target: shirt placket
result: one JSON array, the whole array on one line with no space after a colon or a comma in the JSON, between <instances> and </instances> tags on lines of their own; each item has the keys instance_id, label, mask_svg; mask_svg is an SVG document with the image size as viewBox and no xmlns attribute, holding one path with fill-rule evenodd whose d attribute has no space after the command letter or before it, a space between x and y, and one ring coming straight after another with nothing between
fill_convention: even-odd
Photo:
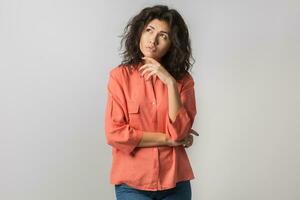
<instances>
[{"instance_id":1,"label":"shirt placket","mask_svg":"<svg viewBox=\"0 0 300 200\"><path fill-rule=\"evenodd\" d=\"M162 186L161 185L159 175L160 177L160 172L159 153L159 149L158 147L154 147L153 150L153 170L154 168L153 174L153 178L156 186L158 190L161 190ZM152 110L153 115L152 116L152 122L154 122L155 130L157 130L157 100L155 90L155 81L154 79L154 84L151 80L147 82L150 89L151 98Z\"/></svg>"},{"instance_id":2,"label":"shirt placket","mask_svg":"<svg viewBox=\"0 0 300 200\"><path fill-rule=\"evenodd\" d=\"M147 80L149 81L146 81L148 85L150 96L152 108L151 110L152 114L152 118L151 121L153 122L157 122L157 100L155 90L155 81L153 84L151 80ZM157 128L156 126L155 128Z\"/></svg>"}]
</instances>

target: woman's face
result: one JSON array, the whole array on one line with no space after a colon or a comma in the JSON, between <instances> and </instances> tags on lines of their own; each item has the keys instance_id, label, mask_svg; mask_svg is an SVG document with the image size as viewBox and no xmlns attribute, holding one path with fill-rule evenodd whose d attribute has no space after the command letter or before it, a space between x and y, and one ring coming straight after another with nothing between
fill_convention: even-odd
<instances>
[{"instance_id":1,"label":"woman's face","mask_svg":"<svg viewBox=\"0 0 300 200\"><path fill-rule=\"evenodd\" d=\"M159 61L167 52L168 51L171 44L170 38L169 33L170 35L170 29L168 24L164 21L158 20L159 19L154 19L148 23L145 27L143 31L141 36L139 45L140 49L144 56L153 58Z\"/></svg>"}]
</instances>

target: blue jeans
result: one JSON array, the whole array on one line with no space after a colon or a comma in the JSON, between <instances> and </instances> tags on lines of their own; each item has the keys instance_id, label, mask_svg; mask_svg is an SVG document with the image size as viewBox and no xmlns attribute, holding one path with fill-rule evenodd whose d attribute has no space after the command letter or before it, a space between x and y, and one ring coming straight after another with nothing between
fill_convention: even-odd
<instances>
[{"instance_id":1,"label":"blue jeans","mask_svg":"<svg viewBox=\"0 0 300 200\"><path fill-rule=\"evenodd\" d=\"M115 192L117 200L191 200L191 188L190 181L189 180L185 181L177 182L176 187L170 189L158 191L149 191L136 189L129 186L125 184L121 184L115 185Z\"/></svg>"}]
</instances>

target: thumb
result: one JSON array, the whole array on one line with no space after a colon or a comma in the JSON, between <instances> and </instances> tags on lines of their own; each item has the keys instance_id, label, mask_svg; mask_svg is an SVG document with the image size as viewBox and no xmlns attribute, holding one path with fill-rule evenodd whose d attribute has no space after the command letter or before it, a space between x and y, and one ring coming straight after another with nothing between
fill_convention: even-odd
<instances>
[{"instance_id":1,"label":"thumb","mask_svg":"<svg viewBox=\"0 0 300 200\"><path fill-rule=\"evenodd\" d=\"M191 128L190 131L190 133L196 135L194 136L199 136L199 135L196 131Z\"/></svg>"}]
</instances>

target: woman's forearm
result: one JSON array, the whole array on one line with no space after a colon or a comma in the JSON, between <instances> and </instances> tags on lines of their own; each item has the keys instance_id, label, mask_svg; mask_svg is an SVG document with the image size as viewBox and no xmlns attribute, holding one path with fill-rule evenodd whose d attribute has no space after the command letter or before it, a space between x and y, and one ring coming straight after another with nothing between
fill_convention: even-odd
<instances>
[{"instance_id":1,"label":"woman's forearm","mask_svg":"<svg viewBox=\"0 0 300 200\"><path fill-rule=\"evenodd\" d=\"M177 86L176 81L174 78L170 78L167 85L168 91L168 112L170 120L173 122L175 121L177 113L179 110L182 104L180 97L180 95Z\"/></svg>"},{"instance_id":2,"label":"woman's forearm","mask_svg":"<svg viewBox=\"0 0 300 200\"><path fill-rule=\"evenodd\" d=\"M167 142L169 141L165 133L157 132L151 132L145 131L144 130L142 139L138 146L139 147L143 147L160 146L166 146L170 143Z\"/></svg>"},{"instance_id":3,"label":"woman's forearm","mask_svg":"<svg viewBox=\"0 0 300 200\"><path fill-rule=\"evenodd\" d=\"M169 80L167 85L168 89L168 99L169 115L170 119L174 122L176 118L177 113L180 109L181 105L180 95L177 87L176 80L172 78L172 79ZM163 146L170 146L170 140L165 133L157 132L149 132L145 131L147 132L143 132L143 136L141 141L138 146L139 147Z\"/></svg>"}]
</instances>

